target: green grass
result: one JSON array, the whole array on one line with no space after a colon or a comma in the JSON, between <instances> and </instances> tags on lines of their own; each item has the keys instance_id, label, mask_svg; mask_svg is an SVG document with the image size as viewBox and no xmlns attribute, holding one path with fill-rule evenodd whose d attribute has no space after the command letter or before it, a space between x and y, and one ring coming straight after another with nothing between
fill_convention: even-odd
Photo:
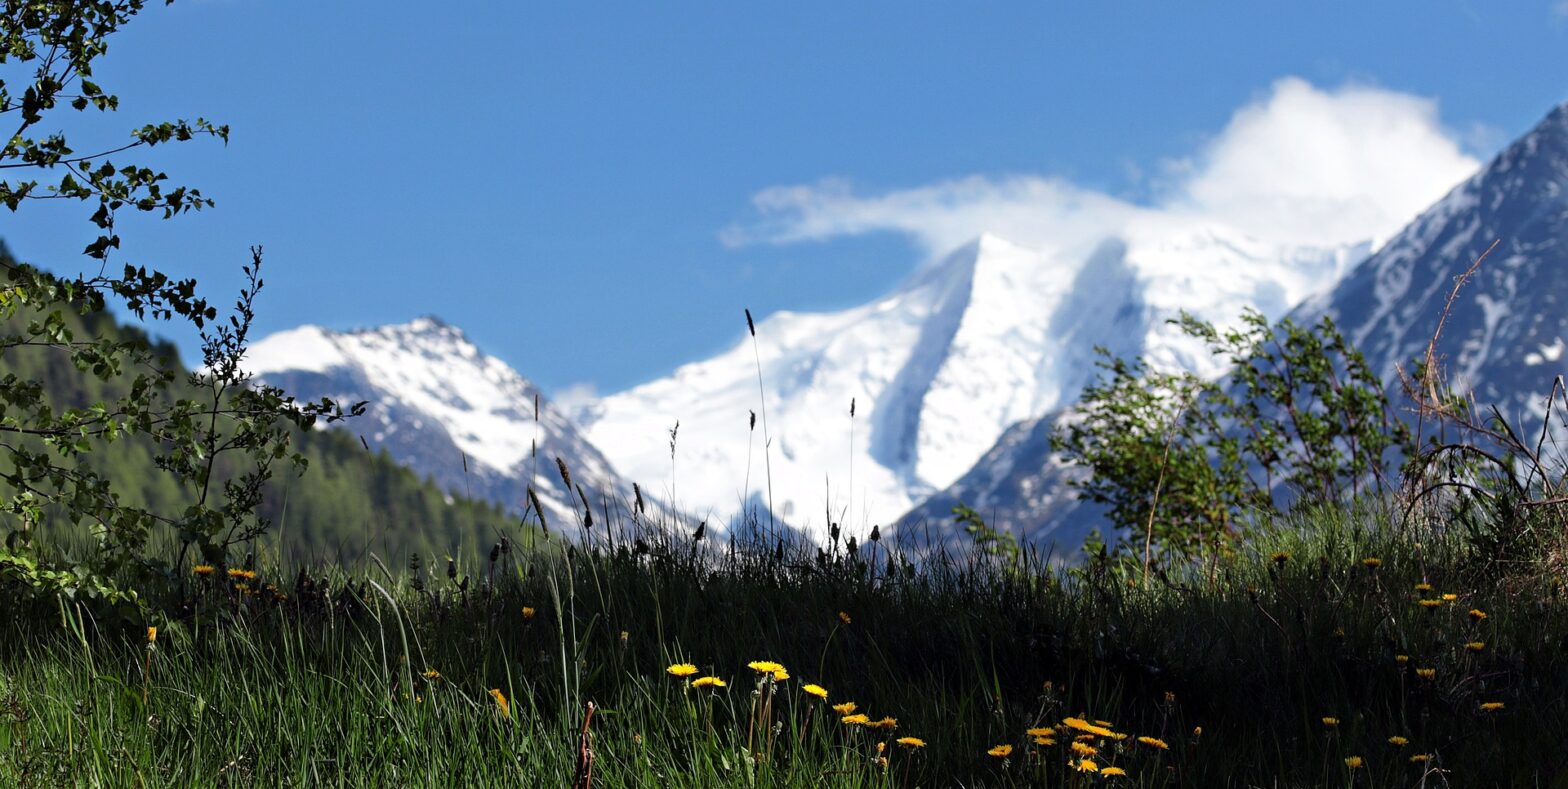
<instances>
[{"instance_id":1,"label":"green grass","mask_svg":"<svg viewBox=\"0 0 1568 789\"><path fill-rule=\"evenodd\" d=\"M594 786L1552 786L1568 779L1568 612L1553 581L1536 572L1493 573L1458 534L1441 530L1401 531L1374 513L1330 511L1281 522L1242 553L1145 586L1137 570L1109 563L1063 573L1033 555L1015 570L978 555L936 557L918 567L887 561L887 546L819 559L812 547L719 550L699 560L688 544L658 545L649 554L575 549L562 556L514 556L461 591L440 572L416 592L411 574L376 567L299 588L290 574L264 572L255 595L237 594L218 578L194 582L182 605L161 618L153 650L139 629L96 622L70 603L0 619L0 786L402 786L571 785L586 706L597 705L591 726ZM1037 747L1024 732L1071 716L1110 721L1125 740L1096 739L1098 765L1125 768L1123 779L1071 771L1066 743ZM873 719L895 717L896 730L852 726L800 688L822 684L832 704L852 700ZM684 661L730 683L723 690L693 689L664 669ZM782 683L759 682L748 661L781 661L792 676ZM887 745L882 767L876 743L919 736L926 748ZM1415 600L1444 593L1458 598L1428 611ZM504 717L489 690L500 689L512 707ZM1161 738L1168 751L1137 743L1139 735ZM1014 746L1007 759L986 754L1001 743ZM276 600L262 585L271 581L288 597Z\"/></svg>"}]
</instances>

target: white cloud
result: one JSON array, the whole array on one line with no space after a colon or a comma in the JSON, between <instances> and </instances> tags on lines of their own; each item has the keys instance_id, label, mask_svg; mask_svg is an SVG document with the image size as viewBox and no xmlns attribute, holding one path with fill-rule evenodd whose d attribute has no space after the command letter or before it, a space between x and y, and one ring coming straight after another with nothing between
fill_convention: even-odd
<instances>
[{"instance_id":1,"label":"white cloud","mask_svg":"<svg viewBox=\"0 0 1568 789\"><path fill-rule=\"evenodd\" d=\"M1334 90L1321 90L1296 77L1277 80L1267 95L1237 111L1224 129L1189 157L1162 163L1164 176L1152 204L1139 205L1047 176L969 177L875 195L858 195L843 181L769 188L755 195L756 220L723 231L726 244L789 243L884 231L908 234L937 256L988 231L1039 248L1081 247L1122 229L1131 221L1200 221L1220 223L1265 241L1330 246L1388 237L1480 164L1461 149L1458 135L1440 124L1433 100L1377 88L1351 85Z\"/></svg>"},{"instance_id":2,"label":"white cloud","mask_svg":"<svg viewBox=\"0 0 1568 789\"><path fill-rule=\"evenodd\" d=\"M725 230L723 239L733 245L760 242L783 243L818 240L882 230L900 231L917 239L932 255L948 251L973 239L984 232L993 232L1020 243L1040 245L1099 235L1108 221L1140 210L1128 203L1093 191L1082 190L1061 179L1025 176L996 179L974 176L870 197L856 196L845 181L827 180L811 186L772 187L757 194L753 201L762 218L757 224Z\"/></svg>"},{"instance_id":3,"label":"white cloud","mask_svg":"<svg viewBox=\"0 0 1568 789\"><path fill-rule=\"evenodd\" d=\"M1181 183L1167 205L1217 219L1258 238L1300 244L1336 244L1389 236L1479 165L1461 150L1455 135L1439 124L1434 101L1375 88L1353 86L1326 93L1297 78L1276 82L1268 99L1237 111L1223 132L1196 157L1192 177Z\"/></svg>"},{"instance_id":4,"label":"white cloud","mask_svg":"<svg viewBox=\"0 0 1568 789\"><path fill-rule=\"evenodd\" d=\"M578 382L562 387L550 396L553 404L575 422L582 424L589 420L583 418L588 410L600 400L600 394L592 382Z\"/></svg>"}]
</instances>

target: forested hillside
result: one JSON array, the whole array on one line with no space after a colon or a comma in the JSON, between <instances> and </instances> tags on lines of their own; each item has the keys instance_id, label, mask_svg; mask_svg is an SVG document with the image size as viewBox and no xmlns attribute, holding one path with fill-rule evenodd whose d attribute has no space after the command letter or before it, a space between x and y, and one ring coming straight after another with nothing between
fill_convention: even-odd
<instances>
[{"instance_id":1,"label":"forested hillside","mask_svg":"<svg viewBox=\"0 0 1568 789\"><path fill-rule=\"evenodd\" d=\"M536 527L524 530L501 507L447 494L432 482L395 463L385 452L371 453L349 431L296 432L293 441L309 463L302 476L281 465L264 500L261 513L274 523L264 548L282 547L287 556L308 561L314 559L355 560L370 551L399 561L412 551L438 556L485 551L503 534L525 547L541 537ZM156 466L157 448L149 441L132 437L107 444L88 460L108 476L124 504L171 514L189 505L193 494ZM103 380L74 368L66 354L51 349L12 347L0 351L0 377L20 381L38 381L55 407L88 405L115 399L129 383L124 376ZM96 313L83 316L63 310L64 326L77 337L146 337L138 328L120 325L111 315ZM26 322L41 319L41 314L24 310L0 327L0 337L21 334ZM40 535L47 540L73 533L57 516L41 525ZM160 356L176 357L175 348L165 341L148 340ZM7 524L7 533L20 524Z\"/></svg>"}]
</instances>

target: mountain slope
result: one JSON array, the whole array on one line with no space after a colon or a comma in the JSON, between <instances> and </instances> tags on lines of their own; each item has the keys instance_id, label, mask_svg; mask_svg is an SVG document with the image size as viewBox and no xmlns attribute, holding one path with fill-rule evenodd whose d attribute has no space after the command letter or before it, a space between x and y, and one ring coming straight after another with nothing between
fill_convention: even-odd
<instances>
[{"instance_id":1,"label":"mountain slope","mask_svg":"<svg viewBox=\"0 0 1568 789\"><path fill-rule=\"evenodd\" d=\"M756 324L756 357L748 336L717 357L680 367L673 375L600 400L585 413L588 438L637 480L665 480L662 491L683 508L722 519L767 502L769 475L776 514L819 538L835 520L855 534L892 521L921 499L952 484L984 454L1009 425L1071 403L1092 372L1092 347L1101 344L1121 354L1149 353L1158 365L1211 372L1199 346L1170 331L1163 320L1183 307L1220 324L1230 324L1246 305L1258 305L1274 316L1333 279L1366 252L1364 248L1307 249L1260 242L1215 224L1131 211L1117 233L1085 243L1035 249L987 235L922 269L883 300L828 315L780 312ZM752 433L748 417L765 403L772 456L764 456L762 424ZM679 422L672 469L669 431ZM765 397L758 394L758 358Z\"/></svg>"},{"instance_id":2,"label":"mountain slope","mask_svg":"<svg viewBox=\"0 0 1568 789\"><path fill-rule=\"evenodd\" d=\"M1478 403L1499 405L1505 415L1541 415L1541 404L1554 376L1566 372L1562 352L1568 340L1568 189L1568 104L1564 104L1415 222L1376 257L1359 267L1327 296L1302 305L1303 316L1331 315L1386 379L1393 380L1395 364L1406 364L1423 355L1456 279L1496 241L1497 246L1460 293L1446 319L1436 351L1455 388L1473 390Z\"/></svg>"},{"instance_id":3,"label":"mountain slope","mask_svg":"<svg viewBox=\"0 0 1568 789\"><path fill-rule=\"evenodd\" d=\"M294 435L294 447L309 460L306 472L300 477L286 463L275 465L275 476L266 490L259 513L273 522L273 530L262 543L279 545L287 555L304 559L359 560L370 550L398 562L415 550L429 556L482 553L503 533L522 546L533 544L538 532L519 532L516 520L496 506L449 495L383 453L369 453L345 432L318 431ZM84 461L108 479L121 504L167 514L178 513L194 502L194 491L182 487L154 461L162 450L140 435L99 445ZM0 373L41 383L50 403L77 407L116 399L126 393L129 382L119 376L103 380L77 369L65 354L33 352L26 348L12 347L0 353ZM63 309L64 325L78 338L146 339L136 327L121 325L108 313L80 314ZM76 527L57 512L47 509L44 533L64 546L73 542L61 535L74 533ZM17 335L36 314L23 310L8 320L0 320L0 335ZM222 480L241 469L221 457L215 475ZM176 355L172 344L153 341L156 353L172 360ZM169 397L192 397L195 393L176 383ZM175 361L177 382L186 380Z\"/></svg>"},{"instance_id":4,"label":"mountain slope","mask_svg":"<svg viewBox=\"0 0 1568 789\"><path fill-rule=\"evenodd\" d=\"M306 400L326 396L343 402L370 401L366 415L345 425L368 442L451 491L502 504L515 513L526 509L529 480L542 501L549 526L577 525L584 509L578 493L565 487L555 464L557 456L567 462L575 485L580 485L598 511L602 495L630 498L630 491L603 457L535 386L503 362L480 351L459 329L430 316L407 323L341 333L310 325L268 336L254 345L245 359L247 371Z\"/></svg>"},{"instance_id":5,"label":"mountain slope","mask_svg":"<svg viewBox=\"0 0 1568 789\"><path fill-rule=\"evenodd\" d=\"M1398 398L1395 368L1423 355L1455 281L1494 241L1500 242L1454 303L1437 350L1454 386L1472 389L1481 404L1497 404L1506 416L1539 422L1544 398L1554 376L1568 372L1568 313L1563 304L1568 295L1568 107L1566 103L1429 209L1327 291L1304 302L1292 314L1304 323L1329 314L1359 347ZM1051 541L1071 550L1098 521L1098 514L1074 500L1064 484L1075 471L1051 456L1047 440L1054 422L1071 416L1058 412L1011 426L978 464L952 486L922 503L904 519L911 523L946 522L952 505L962 500L1005 527L1038 542Z\"/></svg>"}]
</instances>

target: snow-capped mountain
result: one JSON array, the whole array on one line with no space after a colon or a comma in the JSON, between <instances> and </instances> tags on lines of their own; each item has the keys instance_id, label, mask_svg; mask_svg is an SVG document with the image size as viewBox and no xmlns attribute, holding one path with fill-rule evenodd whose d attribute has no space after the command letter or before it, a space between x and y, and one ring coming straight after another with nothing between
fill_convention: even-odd
<instances>
[{"instance_id":1,"label":"snow-capped mountain","mask_svg":"<svg viewBox=\"0 0 1568 789\"><path fill-rule=\"evenodd\" d=\"M1497 404L1506 416L1539 426L1545 397L1556 375L1568 373L1568 308L1568 107L1566 103L1419 217L1327 291L1305 301L1292 314L1308 324L1324 314L1331 315L1388 383L1391 397L1400 398L1395 368L1423 356L1455 281L1495 241L1500 242L1456 299L1436 351L1453 387L1473 390L1480 405ZM905 520L910 523L944 524L953 504L963 500L994 523L1037 542L1054 542L1066 551L1075 549L1089 529L1099 525L1098 513L1074 500L1064 482L1075 472L1050 454L1048 438L1055 421L1070 417L1070 412L1056 412L1012 425L976 465L953 485L915 508Z\"/></svg>"},{"instance_id":2,"label":"snow-capped mountain","mask_svg":"<svg viewBox=\"0 0 1568 789\"><path fill-rule=\"evenodd\" d=\"M818 538L831 522L841 522L852 535L892 521L929 495L954 483L984 455L1008 426L1070 403L1092 374L1093 347L1100 344L1119 354L1147 353L1157 365L1217 374L1200 347L1173 332L1163 321L1183 308L1227 326L1250 304L1273 316L1333 281L1366 253L1366 247L1311 249L1262 242L1211 222L1174 220L1169 214L1130 212L1116 234L1053 248L1026 248L989 234L923 268L885 298L850 310L817 314L780 312L756 323L756 350L745 333L726 353L678 368L673 375L600 400L585 411L586 434L627 474L690 512L724 521L748 506L766 508L770 482L775 514ZM764 415L772 452L764 457ZM673 459L669 432L679 422Z\"/></svg>"},{"instance_id":3,"label":"snow-capped mountain","mask_svg":"<svg viewBox=\"0 0 1568 789\"><path fill-rule=\"evenodd\" d=\"M1457 278L1493 244L1498 244L1459 293L1443 326L1436 352L1455 388L1472 391L1480 404L1497 404L1506 417L1539 417L1554 377L1568 371L1563 351L1568 345L1568 104L1564 104L1408 227L1380 253L1355 270L1331 292L1302 306L1304 317L1330 314L1387 380L1393 380L1395 366L1423 356Z\"/></svg>"},{"instance_id":4,"label":"snow-capped mountain","mask_svg":"<svg viewBox=\"0 0 1568 789\"><path fill-rule=\"evenodd\" d=\"M538 389L505 363L480 351L460 330L433 317L423 317L404 324L341 333L309 325L267 336L249 348L244 369L302 399L330 397L341 403L370 401L365 416L341 424L360 435L372 448L387 450L394 458L454 492L467 493L522 511L527 505L527 488L531 481L552 528L577 524L583 510L578 491L566 489L554 461L558 456L567 463L575 485L581 485L598 512L602 493L625 501L630 492L607 461Z\"/></svg>"}]
</instances>

